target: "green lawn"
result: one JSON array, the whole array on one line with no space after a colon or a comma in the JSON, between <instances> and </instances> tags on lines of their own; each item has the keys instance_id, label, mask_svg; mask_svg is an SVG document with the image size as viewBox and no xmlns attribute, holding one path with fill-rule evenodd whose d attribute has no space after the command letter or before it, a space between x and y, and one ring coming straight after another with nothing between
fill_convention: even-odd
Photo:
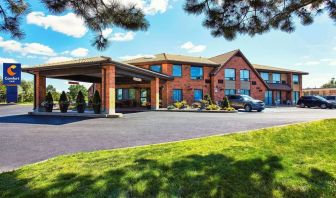
<instances>
[{"instance_id":1,"label":"green lawn","mask_svg":"<svg viewBox=\"0 0 336 198\"><path fill-rule=\"evenodd\" d=\"M12 172L0 174L0 197L121 197L279 197L336 197L336 119L289 126L265 129L242 134L236 134L224 136L217 136L179 142L133 148L77 154L57 157L42 163L27 166Z\"/></svg>"}]
</instances>

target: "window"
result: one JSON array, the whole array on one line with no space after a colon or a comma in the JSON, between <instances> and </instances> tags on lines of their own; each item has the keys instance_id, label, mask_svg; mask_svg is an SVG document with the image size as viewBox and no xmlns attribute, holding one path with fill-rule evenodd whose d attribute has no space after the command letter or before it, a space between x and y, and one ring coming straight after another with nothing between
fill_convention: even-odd
<instances>
[{"instance_id":1,"label":"window","mask_svg":"<svg viewBox=\"0 0 336 198\"><path fill-rule=\"evenodd\" d=\"M243 81L249 81L250 79L250 74L249 70L240 70L240 80Z\"/></svg>"},{"instance_id":2,"label":"window","mask_svg":"<svg viewBox=\"0 0 336 198\"><path fill-rule=\"evenodd\" d=\"M250 90L242 89L240 90L240 94L244 95L248 95L249 97L250 93Z\"/></svg>"},{"instance_id":3,"label":"window","mask_svg":"<svg viewBox=\"0 0 336 198\"><path fill-rule=\"evenodd\" d=\"M225 80L229 80L234 81L235 79L235 69L225 69Z\"/></svg>"},{"instance_id":4,"label":"window","mask_svg":"<svg viewBox=\"0 0 336 198\"><path fill-rule=\"evenodd\" d=\"M161 73L162 69L161 65L152 65L151 67L150 65L150 70Z\"/></svg>"},{"instance_id":5,"label":"window","mask_svg":"<svg viewBox=\"0 0 336 198\"><path fill-rule=\"evenodd\" d=\"M182 90L180 89L173 89L173 102L182 101L183 97L182 99Z\"/></svg>"},{"instance_id":6,"label":"window","mask_svg":"<svg viewBox=\"0 0 336 198\"><path fill-rule=\"evenodd\" d=\"M236 90L234 89L225 89L225 94L226 96L231 95L232 95L236 94Z\"/></svg>"},{"instance_id":7,"label":"window","mask_svg":"<svg viewBox=\"0 0 336 198\"><path fill-rule=\"evenodd\" d=\"M191 66L190 69L191 79L197 79L195 80L203 79L203 67L195 66Z\"/></svg>"},{"instance_id":8,"label":"window","mask_svg":"<svg viewBox=\"0 0 336 198\"><path fill-rule=\"evenodd\" d=\"M134 100L135 98L135 89L117 89L117 100Z\"/></svg>"},{"instance_id":9,"label":"window","mask_svg":"<svg viewBox=\"0 0 336 198\"><path fill-rule=\"evenodd\" d=\"M264 101L266 105L273 105L273 96L272 98L273 92L271 91L265 91L265 96Z\"/></svg>"},{"instance_id":10,"label":"window","mask_svg":"<svg viewBox=\"0 0 336 198\"><path fill-rule=\"evenodd\" d=\"M278 73L273 73L272 76L273 83L281 83L281 75Z\"/></svg>"},{"instance_id":11,"label":"window","mask_svg":"<svg viewBox=\"0 0 336 198\"><path fill-rule=\"evenodd\" d=\"M269 82L269 74L270 73L262 72L260 74L262 78L265 82Z\"/></svg>"},{"instance_id":12,"label":"window","mask_svg":"<svg viewBox=\"0 0 336 198\"><path fill-rule=\"evenodd\" d=\"M293 74L293 83L295 84L299 84L299 77L296 73L294 76Z\"/></svg>"},{"instance_id":13,"label":"window","mask_svg":"<svg viewBox=\"0 0 336 198\"><path fill-rule=\"evenodd\" d=\"M172 74L174 77L182 77L182 66L180 65L173 65Z\"/></svg>"},{"instance_id":14,"label":"window","mask_svg":"<svg viewBox=\"0 0 336 198\"><path fill-rule=\"evenodd\" d=\"M203 98L203 90L201 89L194 89L194 101L201 101Z\"/></svg>"}]
</instances>

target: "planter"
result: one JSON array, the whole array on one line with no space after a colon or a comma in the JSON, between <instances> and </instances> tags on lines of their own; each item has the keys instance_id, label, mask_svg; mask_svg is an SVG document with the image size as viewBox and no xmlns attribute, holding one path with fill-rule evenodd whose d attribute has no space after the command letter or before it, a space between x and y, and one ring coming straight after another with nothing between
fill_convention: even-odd
<instances>
[{"instance_id":1,"label":"planter","mask_svg":"<svg viewBox=\"0 0 336 198\"><path fill-rule=\"evenodd\" d=\"M84 113L85 108L85 104L77 104L77 108L76 106L77 110L77 112L80 113Z\"/></svg>"},{"instance_id":2,"label":"planter","mask_svg":"<svg viewBox=\"0 0 336 198\"><path fill-rule=\"evenodd\" d=\"M64 103L66 104L61 104L59 105L61 113L67 113L67 112L69 105L70 104Z\"/></svg>"},{"instance_id":3,"label":"planter","mask_svg":"<svg viewBox=\"0 0 336 198\"><path fill-rule=\"evenodd\" d=\"M45 104L44 107L46 112L52 112L53 108L53 104Z\"/></svg>"},{"instance_id":4,"label":"planter","mask_svg":"<svg viewBox=\"0 0 336 198\"><path fill-rule=\"evenodd\" d=\"M92 106L95 114L100 114L101 112L101 105L99 104L93 104Z\"/></svg>"}]
</instances>

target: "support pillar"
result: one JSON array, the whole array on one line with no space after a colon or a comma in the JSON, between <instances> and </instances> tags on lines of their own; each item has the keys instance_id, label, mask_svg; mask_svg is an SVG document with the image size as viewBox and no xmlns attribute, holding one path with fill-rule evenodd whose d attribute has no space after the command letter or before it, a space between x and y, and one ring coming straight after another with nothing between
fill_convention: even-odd
<instances>
[{"instance_id":1,"label":"support pillar","mask_svg":"<svg viewBox=\"0 0 336 198\"><path fill-rule=\"evenodd\" d=\"M38 111L40 107L41 104L45 98L46 94L46 77L42 76L41 77L38 71L34 73L34 111Z\"/></svg>"},{"instance_id":2,"label":"support pillar","mask_svg":"<svg viewBox=\"0 0 336 198\"><path fill-rule=\"evenodd\" d=\"M113 65L108 65L110 66L105 66L102 71L102 90L104 94L102 102L106 113L110 115L116 114L115 113L115 99L116 101L115 94L115 66Z\"/></svg>"},{"instance_id":3,"label":"support pillar","mask_svg":"<svg viewBox=\"0 0 336 198\"><path fill-rule=\"evenodd\" d=\"M151 81L150 86L151 84L151 109L154 110L158 110L159 108L159 77L158 79L157 77L152 80Z\"/></svg>"}]
</instances>

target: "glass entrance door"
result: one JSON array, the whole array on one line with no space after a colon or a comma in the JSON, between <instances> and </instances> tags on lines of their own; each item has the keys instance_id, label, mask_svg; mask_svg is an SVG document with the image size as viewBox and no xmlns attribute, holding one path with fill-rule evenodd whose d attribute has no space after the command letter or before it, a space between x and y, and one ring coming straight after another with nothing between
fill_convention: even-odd
<instances>
[{"instance_id":1,"label":"glass entrance door","mask_svg":"<svg viewBox=\"0 0 336 198\"><path fill-rule=\"evenodd\" d=\"M148 95L149 92L148 89L141 89L140 97L141 105L142 106L144 107L147 106L148 102L149 102Z\"/></svg>"},{"instance_id":2,"label":"glass entrance door","mask_svg":"<svg viewBox=\"0 0 336 198\"><path fill-rule=\"evenodd\" d=\"M273 95L272 91L267 91L266 90L265 95L264 101L266 105L273 105L273 100L272 93Z\"/></svg>"},{"instance_id":3,"label":"glass entrance door","mask_svg":"<svg viewBox=\"0 0 336 198\"><path fill-rule=\"evenodd\" d=\"M281 103L281 91L275 91L275 105L280 105Z\"/></svg>"}]
</instances>

